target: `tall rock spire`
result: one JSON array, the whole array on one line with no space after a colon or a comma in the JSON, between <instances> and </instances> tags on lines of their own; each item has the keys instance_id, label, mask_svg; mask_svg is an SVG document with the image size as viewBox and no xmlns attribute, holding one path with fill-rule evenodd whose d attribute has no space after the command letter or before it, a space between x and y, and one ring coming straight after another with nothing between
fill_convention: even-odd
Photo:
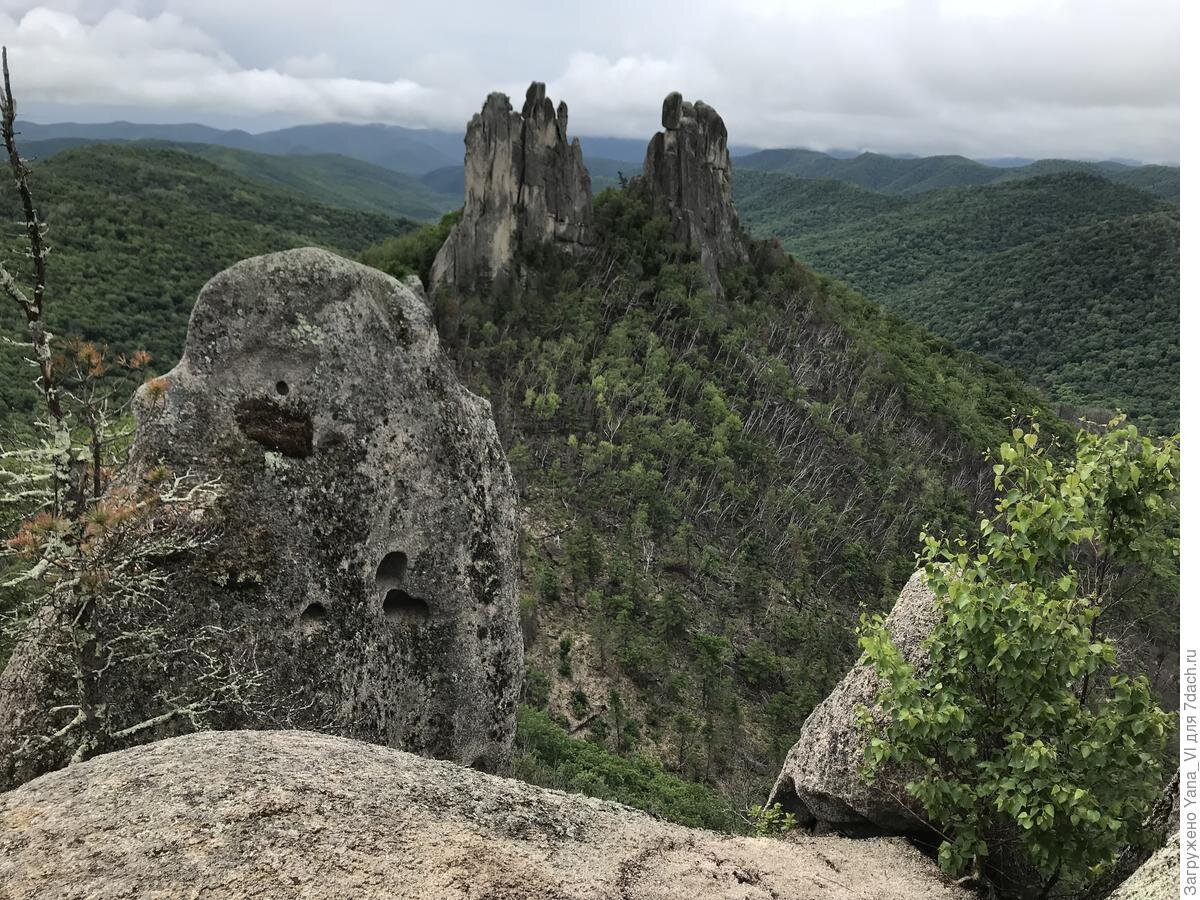
<instances>
[{"instance_id":1,"label":"tall rock spire","mask_svg":"<svg viewBox=\"0 0 1200 900\"><path fill-rule=\"evenodd\" d=\"M675 239L697 249L714 290L721 293L719 274L723 268L745 262L747 257L731 193L731 164L726 126L718 113L702 101L685 102L677 91L665 97L662 112L663 130L651 139L637 188L647 197L655 212L670 219Z\"/></svg>"},{"instance_id":2,"label":"tall rock spire","mask_svg":"<svg viewBox=\"0 0 1200 900\"><path fill-rule=\"evenodd\" d=\"M480 290L509 276L518 251L549 243L573 252L589 244L591 233L591 187L578 139L567 142L568 109L564 102L555 109L542 83L533 82L528 89L521 113L515 112L507 95L492 92L468 126L465 141L465 201L462 216L439 252L432 268L431 290L446 289L469 292Z\"/></svg>"}]
</instances>

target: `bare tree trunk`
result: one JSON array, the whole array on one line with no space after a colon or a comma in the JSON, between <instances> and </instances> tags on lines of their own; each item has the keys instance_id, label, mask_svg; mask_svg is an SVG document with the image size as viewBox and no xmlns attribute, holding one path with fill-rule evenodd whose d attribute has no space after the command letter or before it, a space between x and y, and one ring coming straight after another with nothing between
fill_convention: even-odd
<instances>
[{"instance_id":1,"label":"bare tree trunk","mask_svg":"<svg viewBox=\"0 0 1200 900\"><path fill-rule=\"evenodd\" d=\"M28 180L29 172L16 147L14 126L17 108L12 93L6 46L0 52L3 76L3 94L0 98L0 129L14 182L21 200L30 257L32 261L33 288L31 297L22 290L11 273L0 262L0 286L20 308L25 317L34 361L40 372L38 383L52 421L52 441L57 453L55 471L55 515L62 515L70 483L70 434L54 374L50 334L45 325L44 312L47 248L44 241L43 227L38 218Z\"/></svg>"}]
</instances>

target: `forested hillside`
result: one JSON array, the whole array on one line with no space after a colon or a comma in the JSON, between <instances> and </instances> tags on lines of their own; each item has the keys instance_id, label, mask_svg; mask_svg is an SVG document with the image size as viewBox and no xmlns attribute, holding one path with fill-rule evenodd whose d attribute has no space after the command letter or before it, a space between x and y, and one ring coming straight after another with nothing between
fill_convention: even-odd
<instances>
[{"instance_id":1,"label":"forested hillside","mask_svg":"<svg viewBox=\"0 0 1200 900\"><path fill-rule=\"evenodd\" d=\"M1045 402L1013 374L956 349L792 261L771 241L756 245L752 263L727 278L725 300L715 299L695 258L667 239L667 225L627 193L608 191L595 202L599 243L595 256L572 263L551 255L528 261L529 278L496 300L438 309L441 328L469 385L489 398L523 495L527 705L547 709L571 732L612 750L652 752L685 778L715 783L739 807L756 802L805 718L856 655L852 630L861 607L886 608L910 573L921 526L952 529L974 517L991 487L983 450L999 442L1011 410L1033 411ZM368 252L363 258L390 271L426 273L448 224Z\"/></svg>"},{"instance_id":2,"label":"forested hillside","mask_svg":"<svg viewBox=\"0 0 1200 900\"><path fill-rule=\"evenodd\" d=\"M744 225L758 236L778 236L789 250L818 271L842 279L866 295L958 344L1019 369L1062 401L1084 407L1122 408L1145 426L1170 432L1178 422L1178 206L1094 175L1066 172L987 187L945 189L902 197L868 191L840 182L807 180L771 173L742 171L735 174L735 194Z\"/></svg>"},{"instance_id":3,"label":"forested hillside","mask_svg":"<svg viewBox=\"0 0 1200 900\"><path fill-rule=\"evenodd\" d=\"M386 216L337 209L234 175L189 153L129 145L95 145L62 152L34 166L34 186L49 228L54 276L49 304L51 326L57 332L108 343L116 353L145 348L155 356L159 368L166 369L178 358L191 306L200 287L219 270L249 255L313 244L353 254L373 242L411 227L409 222ZM17 350L0 348L0 409L26 418L35 403L29 375ZM0 328L10 336L21 333L13 306L0 306ZM5 193L6 221L18 220L15 195Z\"/></svg>"},{"instance_id":4,"label":"forested hillside","mask_svg":"<svg viewBox=\"0 0 1200 900\"><path fill-rule=\"evenodd\" d=\"M413 175L419 175L438 167L461 161L461 134L378 124L328 123L298 126L253 134L239 129L219 129L197 124L142 124L129 122L40 124L18 121L18 129L26 146L31 142L64 138L84 138L90 141L126 141L149 140L207 144L271 154L293 155L310 154L341 154L391 170Z\"/></svg>"},{"instance_id":5,"label":"forested hillside","mask_svg":"<svg viewBox=\"0 0 1200 900\"><path fill-rule=\"evenodd\" d=\"M724 276L725 297L716 298L695 255L669 239L668 226L631 193L610 189L597 198L595 252L572 260L549 251L523 261L530 276L496 299L434 309L467 385L489 398L522 495L523 621L528 651L517 773L534 780L638 803L699 824L729 825L732 810L759 802L804 720L857 655L853 632L860 610L886 609L910 573L921 528L953 533L988 503L992 473L982 454L1006 436L1006 416L1040 411L1048 435L1066 431L1040 395L1012 372L956 348L792 260L772 240L754 244L750 263ZM191 303L203 282L237 258L312 242L357 255L388 271L425 277L452 219L408 234L410 223L377 215L342 211L236 176L184 152L132 146L91 146L63 152L34 167L54 248L51 309L57 331L108 342L116 351L147 347L166 369L177 357ZM17 351L9 350L0 373L5 403L26 419L33 400ZM1171 628L1171 592L1159 590L1138 628L1161 641ZM720 800L663 774L662 767L719 790ZM589 744L568 743L547 716ZM938 259L933 240L921 266ZM4 330L20 333L10 315Z\"/></svg>"},{"instance_id":6,"label":"forested hillside","mask_svg":"<svg viewBox=\"0 0 1200 900\"><path fill-rule=\"evenodd\" d=\"M1002 183L1062 172L1076 172L1097 175L1115 183L1145 191L1158 197L1178 203L1180 194L1180 168L1171 166L1155 165L1129 166L1114 162L1102 163L1090 163L1073 160L1048 159L1037 161L1026 166L1006 169L1003 175L992 183Z\"/></svg>"},{"instance_id":7,"label":"forested hillside","mask_svg":"<svg viewBox=\"0 0 1200 900\"><path fill-rule=\"evenodd\" d=\"M1054 396L1079 407L1099 404L1131 411L1136 418L1165 432L1176 428L1179 404L1179 211L1165 210L1084 225L982 258L960 273L933 277L896 297L895 310L955 338L959 346L1003 360L1042 384Z\"/></svg>"},{"instance_id":8,"label":"forested hillside","mask_svg":"<svg viewBox=\"0 0 1200 900\"><path fill-rule=\"evenodd\" d=\"M1096 175L1115 183L1147 191L1161 198L1179 202L1179 168L1159 165L1132 166L1114 162L1090 162L1056 159L1038 160L1025 165L1003 167L987 165L965 157L952 155L904 158L869 152L845 159L806 149L774 149L748 154L737 158L738 169L780 173L807 179L842 181L875 191L892 194L912 194L949 187L979 186L1026 180L1044 175L1068 172Z\"/></svg>"},{"instance_id":9,"label":"forested hillside","mask_svg":"<svg viewBox=\"0 0 1200 900\"><path fill-rule=\"evenodd\" d=\"M462 187L460 173L458 190L443 194L419 178L339 154L267 154L206 143L190 143L155 140L121 141L65 137L24 143L23 152L32 160L45 160L64 150L101 143L156 149L174 149L205 159L233 174L272 186L294 190L314 201L330 206L422 221L434 220L461 203Z\"/></svg>"},{"instance_id":10,"label":"forested hillside","mask_svg":"<svg viewBox=\"0 0 1200 900\"><path fill-rule=\"evenodd\" d=\"M319 203L330 206L416 220L435 220L461 203L461 194L449 195L432 190L418 178L337 154L272 155L203 144L179 144L172 147L210 161L223 169L248 179L294 190Z\"/></svg>"}]
</instances>

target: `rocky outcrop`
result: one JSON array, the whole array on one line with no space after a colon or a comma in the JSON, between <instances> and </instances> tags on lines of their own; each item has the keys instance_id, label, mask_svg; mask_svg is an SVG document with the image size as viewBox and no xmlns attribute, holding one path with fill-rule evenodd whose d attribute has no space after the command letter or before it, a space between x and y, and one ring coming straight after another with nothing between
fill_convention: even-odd
<instances>
[{"instance_id":1,"label":"rocky outcrop","mask_svg":"<svg viewBox=\"0 0 1200 900\"><path fill-rule=\"evenodd\" d=\"M643 191L655 212L668 218L676 240L696 249L715 293L722 292L719 277L723 268L744 263L747 256L731 192L732 167L727 144L728 134L723 120L714 109L701 101L686 102L678 92L667 95L662 105L662 131L654 135L647 149L642 176L635 180L635 189Z\"/></svg>"},{"instance_id":2,"label":"rocky outcrop","mask_svg":"<svg viewBox=\"0 0 1200 900\"><path fill-rule=\"evenodd\" d=\"M578 139L567 141L568 111L564 101L556 108L546 95L544 83L531 83L521 113L514 112L508 96L493 92L467 126L465 164L465 202L461 218L437 255L431 273L431 290L479 291L510 276L517 253L547 244L574 252L589 244L591 225L591 187Z\"/></svg>"},{"instance_id":3,"label":"rocky outcrop","mask_svg":"<svg viewBox=\"0 0 1200 900\"><path fill-rule=\"evenodd\" d=\"M254 897L258 900L368 898L528 900L694 900L699 897L732 900L842 900L851 896L881 900L967 900L971 896L941 877L933 863L902 841L799 836L791 840L733 837L668 824L621 805L542 788L360 742L306 732L212 732L195 734L110 754L42 777L0 797L0 894L13 900L138 897Z\"/></svg>"},{"instance_id":4,"label":"rocky outcrop","mask_svg":"<svg viewBox=\"0 0 1200 900\"><path fill-rule=\"evenodd\" d=\"M879 693L880 680L872 665L858 664L846 675L826 700L816 707L802 726L800 737L790 752L768 800L794 812L802 824L851 832L877 832L900 834L924 830L925 825L916 813L917 803L903 790L904 779L900 774L884 772L873 784L865 784L860 774L863 766L865 741L857 720L859 706L872 707ZM938 622L935 598L921 571L910 578L885 623L899 651L918 669L923 661L922 643Z\"/></svg>"},{"instance_id":5,"label":"rocky outcrop","mask_svg":"<svg viewBox=\"0 0 1200 900\"><path fill-rule=\"evenodd\" d=\"M515 491L487 402L464 390L443 354L417 279L405 283L319 249L300 249L246 260L219 274L202 289L192 314L182 361L152 388L139 392L140 420L133 455L135 469L189 473L217 483L221 498L207 512L208 545L182 559L162 559L171 586L147 614L149 627L163 630L167 651L147 659L120 660L104 677L104 709L125 727L157 715L195 686L178 679L212 677L236 660L246 673L230 697L214 696L200 716L177 716L129 737L140 742L198 727L253 728L299 725L485 767L497 765L512 744L522 660L517 601ZM53 750L17 758L12 749L54 732L71 713L54 709L72 690L69 677L42 651L54 642L53 624L32 628L0 682L0 758L10 761L10 785L67 762ZM190 635L209 635L207 668L192 677L179 670L173 653Z\"/></svg>"},{"instance_id":6,"label":"rocky outcrop","mask_svg":"<svg viewBox=\"0 0 1200 900\"><path fill-rule=\"evenodd\" d=\"M1172 900L1179 896L1180 882L1180 857L1179 834L1175 833L1168 839L1167 843L1152 856L1125 881L1115 892L1110 895L1109 900Z\"/></svg>"}]
</instances>

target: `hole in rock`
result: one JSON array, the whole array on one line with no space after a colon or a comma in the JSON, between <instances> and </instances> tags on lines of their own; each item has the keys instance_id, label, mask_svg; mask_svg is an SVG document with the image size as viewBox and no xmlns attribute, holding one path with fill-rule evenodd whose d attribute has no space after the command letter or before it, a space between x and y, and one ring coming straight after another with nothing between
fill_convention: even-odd
<instances>
[{"instance_id":1,"label":"hole in rock","mask_svg":"<svg viewBox=\"0 0 1200 900\"><path fill-rule=\"evenodd\" d=\"M801 824L810 824L813 816L796 791L793 779L789 777L776 785L771 799L771 803L778 803L781 807L783 812L795 814Z\"/></svg>"},{"instance_id":2,"label":"hole in rock","mask_svg":"<svg viewBox=\"0 0 1200 900\"><path fill-rule=\"evenodd\" d=\"M429 606L425 600L412 596L402 589L396 588L388 591L384 599L383 609L386 617L393 620L422 621L429 618Z\"/></svg>"},{"instance_id":3,"label":"hole in rock","mask_svg":"<svg viewBox=\"0 0 1200 900\"><path fill-rule=\"evenodd\" d=\"M239 428L246 437L268 449L289 457L302 458L312 455L313 427L311 418L307 413L283 407L273 400L256 398L241 401L235 408L235 417Z\"/></svg>"},{"instance_id":4,"label":"hole in rock","mask_svg":"<svg viewBox=\"0 0 1200 900\"><path fill-rule=\"evenodd\" d=\"M386 590L397 587L403 579L407 569L407 557L404 552L389 552L378 565L376 575L376 587Z\"/></svg>"},{"instance_id":5,"label":"hole in rock","mask_svg":"<svg viewBox=\"0 0 1200 900\"><path fill-rule=\"evenodd\" d=\"M479 755L469 765L469 767L478 771L490 774L494 774L496 767L492 764L492 760L486 755Z\"/></svg>"},{"instance_id":6,"label":"hole in rock","mask_svg":"<svg viewBox=\"0 0 1200 900\"><path fill-rule=\"evenodd\" d=\"M289 392L289 386L286 381L281 380L276 383L275 388L277 393L282 396L286 396Z\"/></svg>"},{"instance_id":7,"label":"hole in rock","mask_svg":"<svg viewBox=\"0 0 1200 900\"><path fill-rule=\"evenodd\" d=\"M318 622L322 621L326 618L327 614L326 610L323 604L319 602L312 602L302 611L301 618L301 622Z\"/></svg>"}]
</instances>

